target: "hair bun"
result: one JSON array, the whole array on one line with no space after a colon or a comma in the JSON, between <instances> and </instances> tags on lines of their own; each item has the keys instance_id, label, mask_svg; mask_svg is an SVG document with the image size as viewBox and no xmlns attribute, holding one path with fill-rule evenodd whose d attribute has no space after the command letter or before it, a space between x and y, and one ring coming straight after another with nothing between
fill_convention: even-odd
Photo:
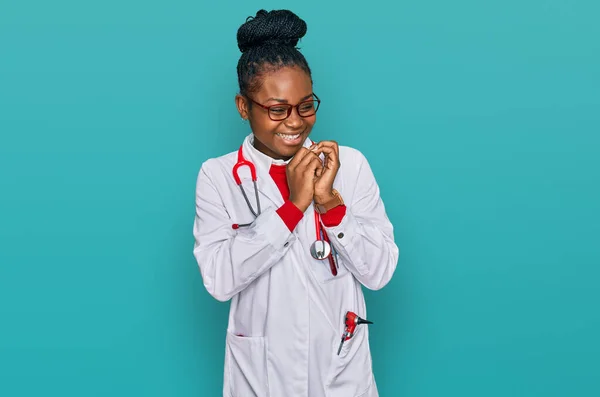
<instances>
[{"instance_id":1,"label":"hair bun","mask_svg":"<svg viewBox=\"0 0 600 397\"><path fill-rule=\"evenodd\" d=\"M307 27L306 22L289 10L275 10L268 12L264 10L259 10L255 17L249 17L244 24L241 25L237 33L237 40L239 49L243 53L252 48L269 45L289 46L295 47L300 39L307 33Z\"/></svg>"}]
</instances>

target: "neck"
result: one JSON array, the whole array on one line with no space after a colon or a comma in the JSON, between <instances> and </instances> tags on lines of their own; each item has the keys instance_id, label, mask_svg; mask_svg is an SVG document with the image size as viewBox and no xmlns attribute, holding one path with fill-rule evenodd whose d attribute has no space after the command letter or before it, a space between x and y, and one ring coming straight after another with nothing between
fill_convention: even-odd
<instances>
[{"instance_id":1,"label":"neck","mask_svg":"<svg viewBox=\"0 0 600 397\"><path fill-rule=\"evenodd\" d=\"M253 143L254 148L258 149L257 150L273 159L286 161L290 159L292 157L290 156L283 156L276 153L260 142L258 139L254 138Z\"/></svg>"}]
</instances>

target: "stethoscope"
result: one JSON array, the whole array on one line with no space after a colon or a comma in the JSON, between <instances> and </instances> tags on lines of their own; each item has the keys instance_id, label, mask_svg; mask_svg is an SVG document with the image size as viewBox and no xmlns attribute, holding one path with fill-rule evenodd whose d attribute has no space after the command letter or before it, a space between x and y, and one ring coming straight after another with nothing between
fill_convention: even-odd
<instances>
[{"instance_id":1,"label":"stethoscope","mask_svg":"<svg viewBox=\"0 0 600 397\"><path fill-rule=\"evenodd\" d=\"M237 162L232 169L234 180L240 189L248 207L255 218L261 214L260 200L257 187L257 175L255 165L251 162L245 159L243 155L243 145L238 149ZM311 256L315 259L320 260L329 259L330 269L333 275L336 276L338 267L335 257L337 256L332 248L328 237L324 230L320 219L320 215L313 209L315 221L316 240L310 247ZM239 168L247 165L250 171L252 182L253 182L257 207L256 212L253 208L242 184L242 182L238 174ZM233 224L231 228L236 229L250 226L252 223L244 224Z\"/></svg>"}]
</instances>

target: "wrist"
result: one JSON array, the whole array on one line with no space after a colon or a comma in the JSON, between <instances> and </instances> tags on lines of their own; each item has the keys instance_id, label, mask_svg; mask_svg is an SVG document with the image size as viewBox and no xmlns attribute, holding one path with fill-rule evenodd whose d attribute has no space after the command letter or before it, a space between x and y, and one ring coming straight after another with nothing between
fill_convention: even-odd
<instances>
[{"instance_id":1,"label":"wrist","mask_svg":"<svg viewBox=\"0 0 600 397\"><path fill-rule=\"evenodd\" d=\"M321 205L331 201L331 200L335 199L336 196L334 194L331 190L326 192L320 193L315 193L314 198L315 205L316 204L321 204Z\"/></svg>"},{"instance_id":2,"label":"wrist","mask_svg":"<svg viewBox=\"0 0 600 397\"><path fill-rule=\"evenodd\" d=\"M302 203L292 198L291 197L290 202L293 204L301 211L304 213L308 208L310 206L310 202L305 204L306 203Z\"/></svg>"},{"instance_id":3,"label":"wrist","mask_svg":"<svg viewBox=\"0 0 600 397\"><path fill-rule=\"evenodd\" d=\"M340 194L337 190L333 189L332 188L330 196L324 195L315 196L313 199L315 203L314 207L316 211L320 214L324 214L328 211L339 206L344 205L344 202Z\"/></svg>"}]
</instances>

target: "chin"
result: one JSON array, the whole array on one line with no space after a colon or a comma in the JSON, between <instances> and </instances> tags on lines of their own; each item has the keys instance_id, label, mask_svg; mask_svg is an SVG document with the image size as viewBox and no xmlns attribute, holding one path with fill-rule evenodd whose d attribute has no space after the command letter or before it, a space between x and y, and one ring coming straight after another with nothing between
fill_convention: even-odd
<instances>
[{"instance_id":1,"label":"chin","mask_svg":"<svg viewBox=\"0 0 600 397\"><path fill-rule=\"evenodd\" d=\"M288 159L292 157L301 149L302 145L297 146L299 147L290 147L278 148L277 152L280 156L281 157L287 160Z\"/></svg>"}]
</instances>

